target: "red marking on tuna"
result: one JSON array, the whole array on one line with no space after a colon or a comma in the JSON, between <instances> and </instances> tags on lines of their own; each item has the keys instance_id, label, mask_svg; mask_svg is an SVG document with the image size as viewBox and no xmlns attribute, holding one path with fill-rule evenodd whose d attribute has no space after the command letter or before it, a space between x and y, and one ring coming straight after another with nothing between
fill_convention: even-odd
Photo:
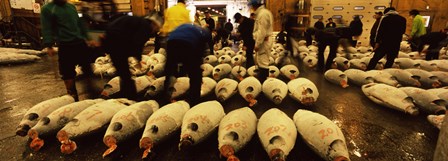
<instances>
[{"instance_id":1,"label":"red marking on tuna","mask_svg":"<svg viewBox=\"0 0 448 161\"><path fill-rule=\"evenodd\" d=\"M333 129L329 128L328 128L325 130L323 129L318 132L320 135L321 133L321 139L323 139L328 136L332 134L333 134Z\"/></svg>"},{"instance_id":2,"label":"red marking on tuna","mask_svg":"<svg viewBox=\"0 0 448 161\"><path fill-rule=\"evenodd\" d=\"M65 116L73 111L74 110L70 108L66 108L61 112L59 114L60 117Z\"/></svg>"},{"instance_id":3,"label":"red marking on tuna","mask_svg":"<svg viewBox=\"0 0 448 161\"><path fill-rule=\"evenodd\" d=\"M154 119L149 122L150 123L159 122L157 121L167 122L169 119L169 117L165 115L164 116L160 116Z\"/></svg>"},{"instance_id":4,"label":"red marking on tuna","mask_svg":"<svg viewBox=\"0 0 448 161\"><path fill-rule=\"evenodd\" d=\"M281 125L277 126L273 126L267 129L267 131L266 129L264 133L269 136L273 134L274 133L276 133L280 131L280 130L282 131L286 131L287 128L285 127L287 126Z\"/></svg>"},{"instance_id":5,"label":"red marking on tuna","mask_svg":"<svg viewBox=\"0 0 448 161\"><path fill-rule=\"evenodd\" d=\"M241 123L239 122L229 124L225 126L225 130L228 131L235 128L239 128L240 127L244 129L248 127L246 123L247 122L242 121Z\"/></svg>"},{"instance_id":6,"label":"red marking on tuna","mask_svg":"<svg viewBox=\"0 0 448 161\"><path fill-rule=\"evenodd\" d=\"M202 123L207 124L205 123L210 123L209 118L208 120L207 116L203 115L198 115L200 116L197 116L193 118L192 118L188 121L195 122L199 122L200 121Z\"/></svg>"},{"instance_id":7,"label":"red marking on tuna","mask_svg":"<svg viewBox=\"0 0 448 161\"><path fill-rule=\"evenodd\" d=\"M123 115L117 118L117 120L122 120L133 121L132 112L130 112L126 115Z\"/></svg>"},{"instance_id":8,"label":"red marking on tuna","mask_svg":"<svg viewBox=\"0 0 448 161\"><path fill-rule=\"evenodd\" d=\"M93 117L102 113L102 111L97 110L93 110L97 112L91 115L91 116L86 119L87 120L91 119Z\"/></svg>"}]
</instances>

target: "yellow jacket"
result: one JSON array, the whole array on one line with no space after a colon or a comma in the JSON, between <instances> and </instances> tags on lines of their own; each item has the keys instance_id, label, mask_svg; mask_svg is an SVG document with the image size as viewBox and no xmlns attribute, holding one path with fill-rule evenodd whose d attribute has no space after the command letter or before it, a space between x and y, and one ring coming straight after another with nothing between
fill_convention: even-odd
<instances>
[{"instance_id":1,"label":"yellow jacket","mask_svg":"<svg viewBox=\"0 0 448 161\"><path fill-rule=\"evenodd\" d=\"M189 12L189 10L187 10L186 5L183 3L177 3L176 5L171 7L167 10L166 11L164 17L164 23L162 27L161 32L163 34L168 34L176 28L181 25L187 23L192 23L190 19Z\"/></svg>"}]
</instances>

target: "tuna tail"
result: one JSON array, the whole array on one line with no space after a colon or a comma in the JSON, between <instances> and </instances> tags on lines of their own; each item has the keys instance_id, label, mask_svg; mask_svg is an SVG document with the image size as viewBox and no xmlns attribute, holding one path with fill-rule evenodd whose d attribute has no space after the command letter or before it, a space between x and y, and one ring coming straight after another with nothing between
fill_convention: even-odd
<instances>
[{"instance_id":1,"label":"tuna tail","mask_svg":"<svg viewBox=\"0 0 448 161\"><path fill-rule=\"evenodd\" d=\"M252 107L257 104L257 101L252 94L248 94L248 96L247 94L245 98L249 103L249 107Z\"/></svg>"},{"instance_id":2,"label":"tuna tail","mask_svg":"<svg viewBox=\"0 0 448 161\"><path fill-rule=\"evenodd\" d=\"M107 155L108 155L115 151L117 147L116 140L114 137L109 135L110 136L106 136L104 139L104 144L109 147L103 154L104 155L102 155L104 159Z\"/></svg>"},{"instance_id":3,"label":"tuna tail","mask_svg":"<svg viewBox=\"0 0 448 161\"><path fill-rule=\"evenodd\" d=\"M342 80L340 83L343 88L347 88L349 86L346 80Z\"/></svg>"},{"instance_id":4,"label":"tuna tail","mask_svg":"<svg viewBox=\"0 0 448 161\"><path fill-rule=\"evenodd\" d=\"M230 158L232 155L233 157L235 152L233 147L229 145L224 145L220 148L219 149L220 153L222 156L230 159Z\"/></svg>"},{"instance_id":5,"label":"tuna tail","mask_svg":"<svg viewBox=\"0 0 448 161\"><path fill-rule=\"evenodd\" d=\"M75 142L70 140L66 131L62 130L58 132L57 137L59 141L61 144L60 149L62 153L66 154L70 154L76 150L77 148L77 146Z\"/></svg>"},{"instance_id":6,"label":"tuna tail","mask_svg":"<svg viewBox=\"0 0 448 161\"><path fill-rule=\"evenodd\" d=\"M232 155L228 157L227 160L228 161L240 161L239 158L234 155Z\"/></svg>"},{"instance_id":7,"label":"tuna tail","mask_svg":"<svg viewBox=\"0 0 448 161\"><path fill-rule=\"evenodd\" d=\"M187 149L193 145L194 143L194 142L193 138L189 135L185 135L181 138L178 148L179 146L179 150L182 150Z\"/></svg>"},{"instance_id":8,"label":"tuna tail","mask_svg":"<svg viewBox=\"0 0 448 161\"><path fill-rule=\"evenodd\" d=\"M269 157L270 155L271 161L285 161L286 157L284 153L281 149L272 149L270 152Z\"/></svg>"},{"instance_id":9,"label":"tuna tail","mask_svg":"<svg viewBox=\"0 0 448 161\"><path fill-rule=\"evenodd\" d=\"M145 149L143 153L142 159L143 159L147 158L150 153L152 153L151 150L153 146L153 144L152 140L148 137L145 137L141 139L140 143L140 147L141 149Z\"/></svg>"},{"instance_id":10,"label":"tuna tail","mask_svg":"<svg viewBox=\"0 0 448 161\"><path fill-rule=\"evenodd\" d=\"M35 151L38 151L43 147L44 143L44 141L38 137L38 132L35 130L33 129L28 132L28 135L32 140L29 146L31 146L29 147Z\"/></svg>"}]
</instances>

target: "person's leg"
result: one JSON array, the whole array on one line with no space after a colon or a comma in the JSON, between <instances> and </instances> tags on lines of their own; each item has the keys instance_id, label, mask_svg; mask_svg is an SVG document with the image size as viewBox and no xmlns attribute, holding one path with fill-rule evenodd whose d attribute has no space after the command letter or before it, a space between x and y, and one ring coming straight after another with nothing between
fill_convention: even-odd
<instances>
[{"instance_id":1,"label":"person's leg","mask_svg":"<svg viewBox=\"0 0 448 161\"><path fill-rule=\"evenodd\" d=\"M267 78L269 75L269 69L265 68L263 68L259 67L259 71L258 78L260 82L260 83L264 84L263 83Z\"/></svg>"},{"instance_id":2,"label":"person's leg","mask_svg":"<svg viewBox=\"0 0 448 161\"><path fill-rule=\"evenodd\" d=\"M165 65L165 79L166 77L164 84L164 92L167 96L169 87L172 82L171 81L171 77L173 77L177 72L177 65L178 63L176 57L177 55L181 55L183 47L181 42L176 40L172 40L167 42L167 57Z\"/></svg>"},{"instance_id":3,"label":"person's leg","mask_svg":"<svg viewBox=\"0 0 448 161\"><path fill-rule=\"evenodd\" d=\"M391 68L394 63L395 59L396 58L398 57L399 49L399 45L395 47L388 47L388 49L390 49L385 51L389 51L386 56L387 61L384 67L385 69L387 68Z\"/></svg>"},{"instance_id":4,"label":"person's leg","mask_svg":"<svg viewBox=\"0 0 448 161\"><path fill-rule=\"evenodd\" d=\"M371 70L375 68L379 60L385 56L386 52L384 46L379 45L381 46L376 50L374 55L371 59L368 65L367 64L367 69L365 70Z\"/></svg>"},{"instance_id":5,"label":"person's leg","mask_svg":"<svg viewBox=\"0 0 448 161\"><path fill-rule=\"evenodd\" d=\"M69 46L61 45L59 47L58 58L59 70L60 74L62 77L68 95L72 96L75 100L75 102L79 100L75 82L75 78L76 74L75 70L76 62L74 61L76 57L77 52L73 52L74 49Z\"/></svg>"},{"instance_id":6,"label":"person's leg","mask_svg":"<svg viewBox=\"0 0 448 161\"><path fill-rule=\"evenodd\" d=\"M187 57L183 60L184 65L187 70L188 76L190 79L190 86L188 98L189 101L191 106L193 106L199 103L201 86L202 82L202 74L200 66L202 61L201 56L201 54L205 51L202 49L187 49L193 53L197 53Z\"/></svg>"},{"instance_id":7,"label":"person's leg","mask_svg":"<svg viewBox=\"0 0 448 161\"><path fill-rule=\"evenodd\" d=\"M324 64L325 64L324 52L327 45L327 41L325 40L321 40L318 45L318 54L317 71L319 72L323 72L325 68Z\"/></svg>"},{"instance_id":8,"label":"person's leg","mask_svg":"<svg viewBox=\"0 0 448 161\"><path fill-rule=\"evenodd\" d=\"M128 61L128 56L124 54L126 53L125 49L128 49L124 47L122 50L118 50L115 52L109 53L113 64L116 69L117 76L121 77L120 78L120 97L129 98L127 99L135 100L137 95L136 86L134 81L131 77L131 73L130 73Z\"/></svg>"},{"instance_id":9,"label":"person's leg","mask_svg":"<svg viewBox=\"0 0 448 161\"><path fill-rule=\"evenodd\" d=\"M336 56L338 45L338 41L339 40L335 39L331 41L329 45L330 47L330 51L328 56L327 59L325 67L325 71L329 70L330 68L331 70L331 66L333 61Z\"/></svg>"},{"instance_id":10,"label":"person's leg","mask_svg":"<svg viewBox=\"0 0 448 161\"><path fill-rule=\"evenodd\" d=\"M253 58L254 48L255 42L253 41L248 41L246 42L245 40L244 44L246 47L246 68L248 68L254 65L254 56Z\"/></svg>"}]
</instances>

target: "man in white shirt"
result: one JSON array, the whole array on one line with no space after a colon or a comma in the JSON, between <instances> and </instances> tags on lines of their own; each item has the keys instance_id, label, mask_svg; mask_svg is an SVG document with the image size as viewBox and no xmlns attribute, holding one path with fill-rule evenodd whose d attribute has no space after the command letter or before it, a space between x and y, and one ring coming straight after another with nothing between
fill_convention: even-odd
<instances>
[{"instance_id":1,"label":"man in white shirt","mask_svg":"<svg viewBox=\"0 0 448 161\"><path fill-rule=\"evenodd\" d=\"M262 0L250 0L249 5L255 12L255 23L254 28L253 35L255 42L255 48L256 53L255 62L259 69L259 79L262 84L266 80L268 76L269 58L269 54L273 43L270 37L273 31L273 16L271 12L263 6Z\"/></svg>"}]
</instances>

